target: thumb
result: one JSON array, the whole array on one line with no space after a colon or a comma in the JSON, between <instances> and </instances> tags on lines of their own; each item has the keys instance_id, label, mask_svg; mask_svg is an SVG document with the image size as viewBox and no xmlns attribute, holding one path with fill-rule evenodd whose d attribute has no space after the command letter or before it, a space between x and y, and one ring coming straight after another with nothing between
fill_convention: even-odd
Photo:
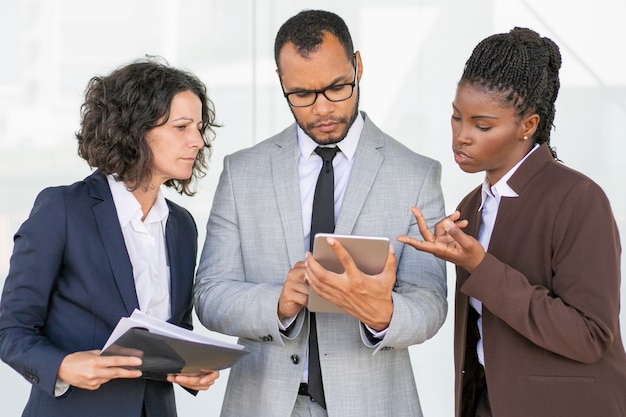
<instances>
[{"instance_id":1,"label":"thumb","mask_svg":"<svg viewBox=\"0 0 626 417\"><path fill-rule=\"evenodd\" d=\"M448 219L443 219L442 225L447 234L454 239L461 248L466 249L472 247L476 240L472 237L467 234L461 229L452 221Z\"/></svg>"}]
</instances>

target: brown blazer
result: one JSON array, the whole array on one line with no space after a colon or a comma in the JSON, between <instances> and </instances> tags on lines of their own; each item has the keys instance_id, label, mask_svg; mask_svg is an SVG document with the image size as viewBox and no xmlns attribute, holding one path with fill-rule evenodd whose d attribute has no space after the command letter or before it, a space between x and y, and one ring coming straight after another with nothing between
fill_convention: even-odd
<instances>
[{"instance_id":1,"label":"brown blazer","mask_svg":"<svg viewBox=\"0 0 626 417\"><path fill-rule=\"evenodd\" d=\"M626 359L619 326L620 292L620 240L609 202L601 188L587 177L555 161L545 143L527 158L508 182L520 197L502 198L486 258L471 275L464 269L457 268L455 324L455 392L456 416L460 417L464 378L472 367L475 339L469 331L468 297L472 296L483 302L483 328L486 378L493 417L529 417L626 416ZM480 225L481 190L479 186L459 204L462 217L470 221L465 231L476 238Z\"/></svg>"}]
</instances>

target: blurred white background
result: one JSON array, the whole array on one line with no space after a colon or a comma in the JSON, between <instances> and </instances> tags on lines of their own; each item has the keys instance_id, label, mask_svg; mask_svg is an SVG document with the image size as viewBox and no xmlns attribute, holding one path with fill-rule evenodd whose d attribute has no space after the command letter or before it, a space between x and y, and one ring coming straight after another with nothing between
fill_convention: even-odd
<instances>
[{"instance_id":1,"label":"blurred white background","mask_svg":"<svg viewBox=\"0 0 626 417\"><path fill-rule=\"evenodd\" d=\"M293 121L274 72L273 43L276 31L287 18L305 8L320 8L334 11L346 20L363 60L361 106L378 126L417 152L439 159L443 165L443 187L448 213L467 192L482 181L482 174L465 175L452 160L449 121L453 97L464 63L474 47L483 37L519 26L529 27L559 43L563 57L562 80L552 141L562 161L591 177L603 187L610 199L622 236L626 236L626 177L622 155L626 154L626 136L621 127L626 117L626 24L626 3L619 1L499 0L319 0L0 0L0 53L4 56L0 71L0 285L7 275L13 235L28 215L36 194L45 186L71 183L91 174L87 164L77 156L74 135L79 126L79 109L84 89L91 76L107 74L115 68L145 54L164 56L170 64L194 71L206 84L220 123L209 174L201 181L198 194L192 198L168 195L191 211L200 227L200 245L224 155L259 142ZM433 339L410 350L424 414L428 417L445 417L453 415L452 309L445 324ZM228 374L226 370L213 388L194 397L177 389L179 416L218 416ZM0 363L0 397L4 416L20 416L31 386L4 363ZM452 307L455 269L448 267L449 299ZM196 330L210 334L197 323ZM622 311L622 334L626 320Z\"/></svg>"}]
</instances>

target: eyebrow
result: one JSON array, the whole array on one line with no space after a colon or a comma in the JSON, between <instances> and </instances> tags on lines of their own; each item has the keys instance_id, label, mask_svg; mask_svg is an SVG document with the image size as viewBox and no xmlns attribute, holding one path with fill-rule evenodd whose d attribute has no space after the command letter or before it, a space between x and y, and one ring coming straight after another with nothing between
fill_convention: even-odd
<instances>
[{"instance_id":1,"label":"eyebrow","mask_svg":"<svg viewBox=\"0 0 626 417\"><path fill-rule=\"evenodd\" d=\"M332 87L339 84L345 84L343 83L350 84L345 82L345 75L341 75L337 77L331 82L331 83L320 89L311 89L301 88L297 87L292 89L288 89L291 90L286 93L307 92L321 91Z\"/></svg>"},{"instance_id":2,"label":"eyebrow","mask_svg":"<svg viewBox=\"0 0 626 417\"><path fill-rule=\"evenodd\" d=\"M486 115L476 115L469 118L474 119L492 119L496 120L500 118L496 116ZM454 105L454 101L452 104L453 109L457 111L459 111L457 107Z\"/></svg>"},{"instance_id":3,"label":"eyebrow","mask_svg":"<svg viewBox=\"0 0 626 417\"><path fill-rule=\"evenodd\" d=\"M195 119L184 116L182 116L175 119L172 119L170 120L171 122L175 122L183 120L190 122L193 122L194 120Z\"/></svg>"}]
</instances>

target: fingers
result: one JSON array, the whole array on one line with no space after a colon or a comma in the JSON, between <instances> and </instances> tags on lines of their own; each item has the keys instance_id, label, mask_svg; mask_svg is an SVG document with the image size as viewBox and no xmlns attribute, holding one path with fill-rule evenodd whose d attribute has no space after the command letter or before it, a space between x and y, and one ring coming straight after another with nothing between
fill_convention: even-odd
<instances>
[{"instance_id":1,"label":"fingers","mask_svg":"<svg viewBox=\"0 0 626 417\"><path fill-rule=\"evenodd\" d=\"M98 350L76 352L66 356L61 363L57 372L58 379L76 387L91 390L97 389L104 383L117 378L139 378L142 374L141 370L131 369L127 369L124 367L135 367L141 365L142 361L140 358L123 356L100 356Z\"/></svg>"},{"instance_id":2,"label":"fingers","mask_svg":"<svg viewBox=\"0 0 626 417\"><path fill-rule=\"evenodd\" d=\"M418 250L426 250L427 247L426 242L417 239L409 236L407 235L401 235L396 238L399 242L406 244L407 244Z\"/></svg>"},{"instance_id":3,"label":"fingers","mask_svg":"<svg viewBox=\"0 0 626 417\"><path fill-rule=\"evenodd\" d=\"M441 225L443 229L449 236L453 238L456 243L460 246L465 249L469 248L474 245L475 239L463 232L456 223L447 218L441 221Z\"/></svg>"},{"instance_id":4,"label":"fingers","mask_svg":"<svg viewBox=\"0 0 626 417\"><path fill-rule=\"evenodd\" d=\"M310 285L317 294L339 306L345 312L374 329L385 329L389 322L393 311L392 293L396 278L396 270L397 262L392 245L388 245L388 253L383 270L379 274L373 275L365 274L360 270L347 250L338 239L327 238L328 244L335 253L345 271L341 273L335 273L324 268L315 260L311 254L307 254L307 275Z\"/></svg>"},{"instance_id":5,"label":"fingers","mask_svg":"<svg viewBox=\"0 0 626 417\"><path fill-rule=\"evenodd\" d=\"M140 357L136 356L125 356L117 355L115 356L98 356L100 362L99 366L104 367L136 367L141 365L142 361ZM138 354L143 356L143 352L139 351Z\"/></svg>"},{"instance_id":6,"label":"fingers","mask_svg":"<svg viewBox=\"0 0 626 417\"><path fill-rule=\"evenodd\" d=\"M195 390L206 390L212 386L219 377L220 375L219 371L203 370L198 374L171 374L166 377L169 382L176 383L184 387Z\"/></svg>"},{"instance_id":7,"label":"fingers","mask_svg":"<svg viewBox=\"0 0 626 417\"><path fill-rule=\"evenodd\" d=\"M429 242L434 240L435 238L432 232L429 228L423 215L421 211L418 207L411 207L411 211L415 217L417 222L420 233L424 240Z\"/></svg>"},{"instance_id":8,"label":"fingers","mask_svg":"<svg viewBox=\"0 0 626 417\"><path fill-rule=\"evenodd\" d=\"M336 239L330 237L326 239L331 248L332 248L343 267L346 273L351 274L359 271L352 257L342 244Z\"/></svg>"},{"instance_id":9,"label":"fingers","mask_svg":"<svg viewBox=\"0 0 626 417\"><path fill-rule=\"evenodd\" d=\"M340 244L338 240L333 238L327 238L327 242L336 255L345 270L341 275L324 268L313 256L310 252L307 253L306 262L306 279L309 286L320 296L340 306L336 300L337 294L342 292L341 288L345 287L348 273L351 271L358 270L352 258L344 247Z\"/></svg>"},{"instance_id":10,"label":"fingers","mask_svg":"<svg viewBox=\"0 0 626 417\"><path fill-rule=\"evenodd\" d=\"M277 307L277 312L279 319L283 320L297 315L302 308L308 303L308 284L305 280L305 261L298 261L288 273L282 288Z\"/></svg>"},{"instance_id":11,"label":"fingers","mask_svg":"<svg viewBox=\"0 0 626 417\"><path fill-rule=\"evenodd\" d=\"M394 252L392 244L389 244L388 254L383 271L382 275L384 276L388 276L393 275L395 278L395 274L397 266L397 259Z\"/></svg>"}]
</instances>

